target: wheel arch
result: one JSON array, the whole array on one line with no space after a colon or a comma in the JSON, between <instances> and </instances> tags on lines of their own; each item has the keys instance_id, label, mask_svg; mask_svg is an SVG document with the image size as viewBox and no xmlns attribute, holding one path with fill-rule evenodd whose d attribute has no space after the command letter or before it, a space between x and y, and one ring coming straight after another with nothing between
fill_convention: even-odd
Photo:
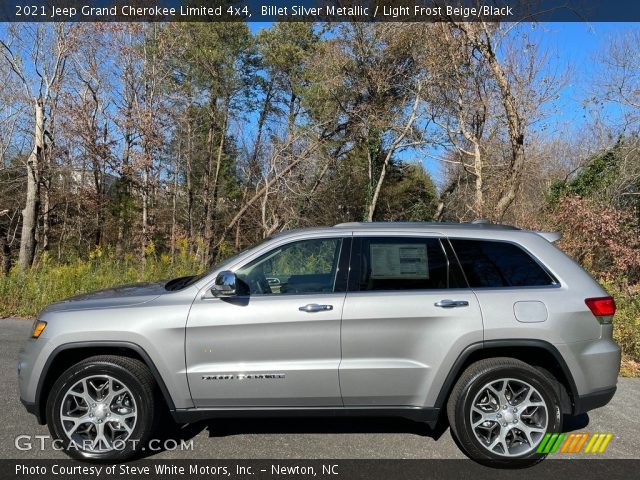
<instances>
[{"instance_id":1,"label":"wheel arch","mask_svg":"<svg viewBox=\"0 0 640 480\"><path fill-rule=\"evenodd\" d=\"M163 379L151 358L145 350L135 343L123 341L91 341L87 342L74 342L60 345L55 348L47 360L40 375L36 391L34 412L40 424L46 424L46 400L51 388L60 374L73 365L87 358L98 355L115 355L138 359L144 363L151 372L169 410L174 411L175 405Z\"/></svg>"},{"instance_id":2,"label":"wheel arch","mask_svg":"<svg viewBox=\"0 0 640 480\"><path fill-rule=\"evenodd\" d=\"M543 374L551 374L557 382L557 388L563 413L571 414L575 411L578 394L573 377L567 365L559 351L550 343L542 340L532 339L505 339L480 342L469 345L460 353L450 370L444 382L436 399L435 408L443 409L457 380L470 364L480 360L496 357L508 357L521 360L541 370Z\"/></svg>"}]
</instances>

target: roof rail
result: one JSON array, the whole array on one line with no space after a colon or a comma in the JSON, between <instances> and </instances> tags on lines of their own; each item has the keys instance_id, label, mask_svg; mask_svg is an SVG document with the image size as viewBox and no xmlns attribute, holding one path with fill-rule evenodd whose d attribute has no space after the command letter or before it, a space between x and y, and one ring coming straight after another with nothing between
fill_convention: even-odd
<instances>
[{"instance_id":1,"label":"roof rail","mask_svg":"<svg viewBox=\"0 0 640 480\"><path fill-rule=\"evenodd\" d=\"M476 221L463 223L455 222L413 222L409 221L399 222L347 222L334 225L334 228L391 228L395 227L412 228L435 228L439 227L456 228L485 229L521 230L518 228L510 225L494 224L486 220L474 220Z\"/></svg>"}]
</instances>

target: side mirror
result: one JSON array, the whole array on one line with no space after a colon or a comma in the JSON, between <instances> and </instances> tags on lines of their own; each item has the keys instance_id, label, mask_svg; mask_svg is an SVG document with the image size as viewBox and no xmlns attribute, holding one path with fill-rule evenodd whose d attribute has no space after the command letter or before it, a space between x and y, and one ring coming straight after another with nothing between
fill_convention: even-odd
<instances>
[{"instance_id":1,"label":"side mirror","mask_svg":"<svg viewBox=\"0 0 640 480\"><path fill-rule=\"evenodd\" d=\"M218 274L215 280L215 282L211 290L212 294L217 297L227 297L236 295L236 277L234 273L230 271L223 271Z\"/></svg>"}]
</instances>

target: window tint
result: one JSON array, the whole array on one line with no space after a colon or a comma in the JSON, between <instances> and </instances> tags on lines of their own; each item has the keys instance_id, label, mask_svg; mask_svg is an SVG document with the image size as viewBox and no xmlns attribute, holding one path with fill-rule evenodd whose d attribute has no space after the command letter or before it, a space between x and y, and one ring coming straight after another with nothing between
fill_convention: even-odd
<instances>
[{"instance_id":1,"label":"window tint","mask_svg":"<svg viewBox=\"0 0 640 480\"><path fill-rule=\"evenodd\" d=\"M359 238L360 245L359 253L354 260L356 272L351 273L357 276L351 284L353 289L363 291L394 290L442 289L448 286L447 261L442 248L438 239L395 237Z\"/></svg>"},{"instance_id":2,"label":"window tint","mask_svg":"<svg viewBox=\"0 0 640 480\"><path fill-rule=\"evenodd\" d=\"M277 247L246 265L235 272L238 279L250 294L285 294L331 292L335 291L336 276L342 243L342 239L316 239L295 242Z\"/></svg>"},{"instance_id":3,"label":"window tint","mask_svg":"<svg viewBox=\"0 0 640 480\"><path fill-rule=\"evenodd\" d=\"M451 239L451 243L459 259L470 286L477 287L541 286L545 286L554 284L553 278L526 252L516 245L505 242Z\"/></svg>"}]
</instances>

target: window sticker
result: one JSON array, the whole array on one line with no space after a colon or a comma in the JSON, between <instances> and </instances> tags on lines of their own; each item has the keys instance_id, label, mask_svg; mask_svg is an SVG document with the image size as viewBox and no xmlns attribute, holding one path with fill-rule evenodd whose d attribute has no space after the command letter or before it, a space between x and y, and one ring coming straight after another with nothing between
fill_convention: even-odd
<instances>
[{"instance_id":1,"label":"window sticker","mask_svg":"<svg viewBox=\"0 0 640 480\"><path fill-rule=\"evenodd\" d=\"M370 244L371 271L371 279L429 279L429 274L427 248L427 244Z\"/></svg>"}]
</instances>

